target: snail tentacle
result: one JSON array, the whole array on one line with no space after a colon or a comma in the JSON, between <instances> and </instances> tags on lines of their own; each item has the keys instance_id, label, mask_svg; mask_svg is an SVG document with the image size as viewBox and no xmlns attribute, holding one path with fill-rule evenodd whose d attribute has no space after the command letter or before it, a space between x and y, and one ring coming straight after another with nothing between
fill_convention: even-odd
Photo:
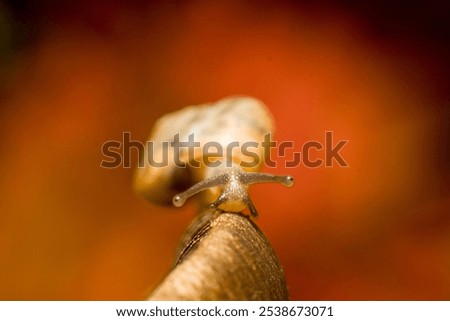
<instances>
[{"instance_id":1,"label":"snail tentacle","mask_svg":"<svg viewBox=\"0 0 450 321\"><path fill-rule=\"evenodd\" d=\"M173 199L174 206L181 207L188 198L206 189L214 187L221 186L222 190L216 201L209 206L214 209L219 208L239 212L246 207L248 207L252 216L256 219L258 217L258 213L247 191L249 185L259 183L279 183L285 186L290 187L294 184L294 180L292 176L283 176L265 173L245 172L238 168L232 170L206 179L196 184L184 192L176 195Z\"/></svg>"},{"instance_id":2,"label":"snail tentacle","mask_svg":"<svg viewBox=\"0 0 450 321\"><path fill-rule=\"evenodd\" d=\"M223 193L222 193L217 200L210 205L210 206L212 209L216 209L223 203L227 202L228 198L227 194Z\"/></svg>"},{"instance_id":3,"label":"snail tentacle","mask_svg":"<svg viewBox=\"0 0 450 321\"><path fill-rule=\"evenodd\" d=\"M245 202L250 211L250 214L256 219L257 219L259 215L256 209L256 208L251 200L251 199L248 194L244 199L243 201Z\"/></svg>"},{"instance_id":4,"label":"snail tentacle","mask_svg":"<svg viewBox=\"0 0 450 321\"><path fill-rule=\"evenodd\" d=\"M287 187L289 187L293 186L294 182L294 180L292 176L287 176L277 175L266 173L254 173L256 172L249 173L245 172L241 174L240 180L243 184L252 185L250 184L263 183L279 183Z\"/></svg>"},{"instance_id":5,"label":"snail tentacle","mask_svg":"<svg viewBox=\"0 0 450 321\"><path fill-rule=\"evenodd\" d=\"M196 194L200 192L209 188L218 186L223 185L227 183L229 179L229 175L225 174L221 174L216 176L205 179L194 185L187 190L181 193L174 196L173 199L173 203L176 207L180 207L184 204L187 199Z\"/></svg>"}]
</instances>

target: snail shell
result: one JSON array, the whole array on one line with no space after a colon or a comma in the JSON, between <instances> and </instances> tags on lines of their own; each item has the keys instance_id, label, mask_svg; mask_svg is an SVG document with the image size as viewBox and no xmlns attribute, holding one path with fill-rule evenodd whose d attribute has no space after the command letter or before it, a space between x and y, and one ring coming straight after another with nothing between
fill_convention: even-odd
<instances>
[{"instance_id":1,"label":"snail shell","mask_svg":"<svg viewBox=\"0 0 450 321\"><path fill-rule=\"evenodd\" d=\"M153 144L153 149L146 143L143 158L143 167L138 167L135 174L134 183L135 190L147 199L158 204L170 204L173 200L174 206L181 206L187 198L203 190L208 190L203 195L202 201L211 204L212 207L235 212L239 212L248 206L253 216L257 215L256 210L251 202L247 192L248 185L263 182L277 182L290 187L293 182L292 177L258 173L265 159L263 143L265 134L273 133L274 127L272 117L263 103L251 97L229 97L215 103L196 106L190 106L164 116L157 121L147 141ZM178 156L171 144L177 136L179 142L188 142L191 134L199 146L193 149L193 153L188 153L185 148L181 148ZM241 145L246 142L254 142L259 143L250 149L252 153L256 153L258 158L242 152ZM155 162L160 163L167 156L167 166L160 167L150 166L149 157ZM218 156L216 148L204 148L207 143L222 146L223 150L222 156ZM211 162L219 160L220 166L208 166ZM231 150L231 156L226 152L233 143L236 147ZM193 186L183 193L179 193L189 187ZM245 168L241 166L242 162L246 164Z\"/></svg>"}]
</instances>

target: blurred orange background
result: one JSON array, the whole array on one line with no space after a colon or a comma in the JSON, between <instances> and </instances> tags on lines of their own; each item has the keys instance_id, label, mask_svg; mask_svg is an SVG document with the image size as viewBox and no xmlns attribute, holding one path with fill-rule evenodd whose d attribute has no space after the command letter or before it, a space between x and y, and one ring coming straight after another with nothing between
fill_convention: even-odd
<instances>
[{"instance_id":1,"label":"blurred orange background","mask_svg":"<svg viewBox=\"0 0 450 321\"><path fill-rule=\"evenodd\" d=\"M450 300L449 96L448 3L415 2L406 7L388 2L370 2L358 5L279 3L268 1L170 1L166 2L84 1L69 4L57 2L26 0L0 3L0 129L0 300L132 300L145 298L169 270L178 240L196 213L192 205L180 209L156 207L135 196L131 187L133 169L101 169L101 145L108 140L121 140L123 131L131 131L133 139L144 141L158 117L187 105L215 101L226 96L240 94L253 96L268 104L277 124L276 140L293 140L298 151L307 140L324 141L325 131L332 130L336 140L350 140L341 152L350 168L275 168L266 171L294 176L297 184L291 189L269 184L252 187L252 198L260 214L258 224L270 239L284 267L292 300Z\"/></svg>"}]
</instances>

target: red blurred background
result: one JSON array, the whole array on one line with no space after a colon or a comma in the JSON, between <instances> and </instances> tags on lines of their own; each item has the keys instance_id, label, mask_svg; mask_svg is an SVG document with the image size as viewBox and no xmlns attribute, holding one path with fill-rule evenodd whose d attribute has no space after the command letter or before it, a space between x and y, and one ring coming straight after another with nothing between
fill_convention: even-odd
<instances>
[{"instance_id":1,"label":"red blurred background","mask_svg":"<svg viewBox=\"0 0 450 321\"><path fill-rule=\"evenodd\" d=\"M267 104L275 117L277 141L292 140L298 149L308 140L323 141L325 131L332 130L336 140L350 140L341 153L351 167L270 169L273 173L294 175L297 183L293 189L261 184L252 188L252 197L261 215L258 223L270 239L284 267L293 300L385 300L450 299L449 96L448 2L413 2L405 6L385 1L350 5L260 1L168 1L164 2L84 1L68 3L24 0L0 3L0 129L0 300L143 299L162 279L170 267L177 241L195 214L195 208L187 206L181 209L155 207L134 195L131 187L132 169L101 169L101 146L106 140L121 139L123 131L130 131L134 139L144 141L157 117L186 105L203 103L236 94L253 95Z\"/></svg>"}]
</instances>

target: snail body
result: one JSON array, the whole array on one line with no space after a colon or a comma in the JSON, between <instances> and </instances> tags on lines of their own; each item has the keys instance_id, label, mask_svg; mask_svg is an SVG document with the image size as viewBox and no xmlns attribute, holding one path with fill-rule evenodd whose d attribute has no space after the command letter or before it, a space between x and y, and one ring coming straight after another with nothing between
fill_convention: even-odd
<instances>
[{"instance_id":1,"label":"snail body","mask_svg":"<svg viewBox=\"0 0 450 321\"><path fill-rule=\"evenodd\" d=\"M248 186L255 183L276 182L288 186L293 186L293 178L289 176L281 176L259 172L266 156L262 144L256 144L263 141L266 134L273 133L274 127L272 117L265 106L259 101L250 97L229 97L212 104L187 107L179 111L164 116L158 120L149 138L150 142L161 148L150 151L147 144L144 153L144 166L137 169L134 181L135 190L146 198L157 204L168 204L172 201L175 206L182 206L188 198L202 191L202 203L210 204L211 208L232 212L241 212L248 207L252 216L256 218L258 215L248 193ZM179 141L193 143L196 148L178 153L174 148ZM161 167L150 166L148 160L150 156L156 161L160 161L167 155L167 166ZM236 148L247 142L251 142L252 151Z\"/></svg>"}]
</instances>

